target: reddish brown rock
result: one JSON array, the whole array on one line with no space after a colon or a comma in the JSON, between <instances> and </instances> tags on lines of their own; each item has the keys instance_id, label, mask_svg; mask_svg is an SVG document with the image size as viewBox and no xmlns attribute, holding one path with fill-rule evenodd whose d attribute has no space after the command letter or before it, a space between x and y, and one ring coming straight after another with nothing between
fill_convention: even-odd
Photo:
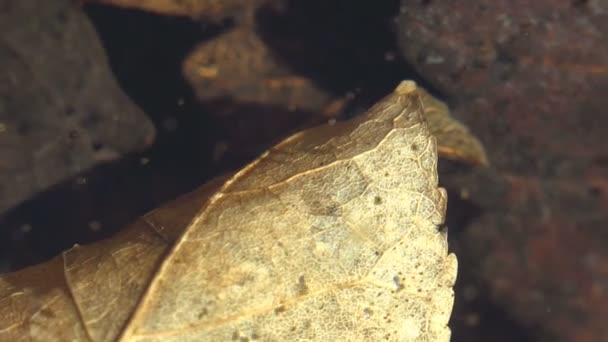
<instances>
[{"instance_id":1,"label":"reddish brown rock","mask_svg":"<svg viewBox=\"0 0 608 342\"><path fill-rule=\"evenodd\" d=\"M483 142L494 169L487 171L486 178L475 175L443 177L447 186L468 195L466 200L482 208L481 215L470 222L456 238L456 247L470 263L469 268L497 305L525 327L533 328L535 335L549 337L555 341L596 341L608 339L605 318L608 314L608 186L608 142L605 137L608 126L608 15L608 5L599 1L555 2L551 1L529 2L525 1L486 3L471 1L458 2L404 1L397 22L402 55L426 78L453 100L456 117L462 119Z\"/></svg>"}]
</instances>

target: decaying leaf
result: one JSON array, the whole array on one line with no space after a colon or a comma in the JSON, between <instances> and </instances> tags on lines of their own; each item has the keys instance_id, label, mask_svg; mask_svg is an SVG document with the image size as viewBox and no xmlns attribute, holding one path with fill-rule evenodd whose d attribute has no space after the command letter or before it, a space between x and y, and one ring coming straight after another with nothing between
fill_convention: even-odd
<instances>
[{"instance_id":1,"label":"decaying leaf","mask_svg":"<svg viewBox=\"0 0 608 342\"><path fill-rule=\"evenodd\" d=\"M121 7L138 9L166 15L183 16L197 18L221 19L233 15L237 14L245 10L252 9L269 0L169 0L86 0L86 2L107 4Z\"/></svg>"},{"instance_id":2,"label":"decaying leaf","mask_svg":"<svg viewBox=\"0 0 608 342\"><path fill-rule=\"evenodd\" d=\"M183 63L183 72L200 101L206 101L219 98L229 98L237 102L262 104L266 106L279 106L284 108L310 110L317 110L328 104L330 100L330 95L316 86L311 80L295 73L279 61L254 30L246 25L230 31L210 41L202 43L193 50Z\"/></svg>"},{"instance_id":3,"label":"decaying leaf","mask_svg":"<svg viewBox=\"0 0 608 342\"><path fill-rule=\"evenodd\" d=\"M88 246L76 247L47 263L0 277L0 340L187 341L276 340L363 341L449 341L450 331L447 325L453 302L453 286L456 275L456 258L447 252L446 230L441 229L446 209L446 192L438 187L436 142L426 124L419 90L412 81L405 81L364 115L347 122L321 126L289 137L229 179L214 195L200 205L202 209L174 245L176 230L167 233L162 222L186 222L174 219L162 220L181 210L179 203L147 216L112 239ZM191 205L185 211L195 212Z\"/></svg>"},{"instance_id":4,"label":"decaying leaf","mask_svg":"<svg viewBox=\"0 0 608 342\"><path fill-rule=\"evenodd\" d=\"M464 161L476 165L487 166L489 163L483 146L477 138L471 134L468 128L463 124L452 117L447 105L431 95L425 89L419 89L422 99L429 128L433 135L437 138L439 155L445 158Z\"/></svg>"},{"instance_id":5,"label":"decaying leaf","mask_svg":"<svg viewBox=\"0 0 608 342\"><path fill-rule=\"evenodd\" d=\"M80 8L72 0L44 1L27 0L19 1L2 0L0 14L0 114L0 214L33 195L100 162L106 161L151 144L154 138L154 127L144 113L127 98L113 78L103 50L92 26Z\"/></svg>"},{"instance_id":6,"label":"decaying leaf","mask_svg":"<svg viewBox=\"0 0 608 342\"><path fill-rule=\"evenodd\" d=\"M229 99L229 103L248 105L255 104L285 110L278 115L291 115L294 120L276 118L272 120L261 120L249 111L240 115L225 104L214 113L222 115L219 119L228 121L227 126L232 127L234 136L241 140L236 145L251 145L242 138L250 136L251 126L258 122L263 122L266 127L271 121L277 131L287 131L303 121L296 118L295 110L302 110L319 114L316 119L325 119L329 115L336 115L345 107L345 99L336 97L315 85L312 80L296 73L276 59L272 52L254 31L250 27L244 26L228 32L210 41L202 43L183 61L183 72L200 101L206 103L220 99ZM476 165L487 165L488 161L483 147L476 137L471 134L468 128L453 118L447 106L442 102L421 89L428 124L433 134L437 137L439 152L442 157L459 160ZM261 127L257 127L255 137L259 140ZM245 120L246 124L234 123Z\"/></svg>"}]
</instances>

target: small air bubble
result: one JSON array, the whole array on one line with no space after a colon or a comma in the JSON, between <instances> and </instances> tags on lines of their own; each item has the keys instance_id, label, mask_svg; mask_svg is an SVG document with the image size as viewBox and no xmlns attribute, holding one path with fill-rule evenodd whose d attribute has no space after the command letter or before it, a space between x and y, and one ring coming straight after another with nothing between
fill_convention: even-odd
<instances>
[{"instance_id":1,"label":"small air bubble","mask_svg":"<svg viewBox=\"0 0 608 342\"><path fill-rule=\"evenodd\" d=\"M172 117L166 117L162 122L162 126L165 131L170 132L174 132L178 127L178 122L176 118Z\"/></svg>"},{"instance_id":2,"label":"small air bubble","mask_svg":"<svg viewBox=\"0 0 608 342\"><path fill-rule=\"evenodd\" d=\"M386 53L385 51L384 57L385 61L390 62L391 62L395 61L396 57L396 54L392 51L387 51Z\"/></svg>"},{"instance_id":3,"label":"small air bubble","mask_svg":"<svg viewBox=\"0 0 608 342\"><path fill-rule=\"evenodd\" d=\"M470 196L470 193L468 189L466 188L461 188L459 194L460 198L464 200L468 200Z\"/></svg>"},{"instance_id":4,"label":"small air bubble","mask_svg":"<svg viewBox=\"0 0 608 342\"><path fill-rule=\"evenodd\" d=\"M223 141L219 141L214 147L212 151L212 159L213 163L219 163L222 159L228 150L229 149L229 145L225 142Z\"/></svg>"},{"instance_id":5,"label":"small air bubble","mask_svg":"<svg viewBox=\"0 0 608 342\"><path fill-rule=\"evenodd\" d=\"M466 315L465 316L464 324L467 326L471 327L478 326L480 322L480 318L479 314L475 313L470 313Z\"/></svg>"},{"instance_id":6,"label":"small air bubble","mask_svg":"<svg viewBox=\"0 0 608 342\"><path fill-rule=\"evenodd\" d=\"M27 233L31 232L32 228L33 228L31 224L24 224L20 227L20 231L24 234L28 234Z\"/></svg>"},{"instance_id":7,"label":"small air bubble","mask_svg":"<svg viewBox=\"0 0 608 342\"><path fill-rule=\"evenodd\" d=\"M98 232L102 229L102 225L99 221L93 220L94 221L90 221L88 224L89 229L94 232Z\"/></svg>"}]
</instances>

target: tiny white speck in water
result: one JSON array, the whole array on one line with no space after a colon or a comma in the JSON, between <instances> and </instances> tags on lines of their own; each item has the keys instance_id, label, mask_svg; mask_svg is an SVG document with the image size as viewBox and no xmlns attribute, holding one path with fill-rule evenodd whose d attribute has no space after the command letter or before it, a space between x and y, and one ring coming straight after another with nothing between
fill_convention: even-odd
<instances>
[{"instance_id":1,"label":"tiny white speck in water","mask_svg":"<svg viewBox=\"0 0 608 342\"><path fill-rule=\"evenodd\" d=\"M171 132L175 131L178 127L178 120L173 117L168 117L163 120L162 125L165 131L170 132Z\"/></svg>"},{"instance_id":2,"label":"tiny white speck in water","mask_svg":"<svg viewBox=\"0 0 608 342\"><path fill-rule=\"evenodd\" d=\"M444 57L437 55L433 54L429 54L426 58L426 61L425 59L426 64L440 64L444 63L445 60Z\"/></svg>"},{"instance_id":3,"label":"tiny white speck in water","mask_svg":"<svg viewBox=\"0 0 608 342\"><path fill-rule=\"evenodd\" d=\"M32 231L32 227L33 228L31 224L26 223L21 226L20 229L23 234L26 234Z\"/></svg>"},{"instance_id":4,"label":"tiny white speck in water","mask_svg":"<svg viewBox=\"0 0 608 342\"><path fill-rule=\"evenodd\" d=\"M461 188L459 194L461 199L466 200L468 200L470 196L470 193L468 189L466 188Z\"/></svg>"},{"instance_id":5,"label":"tiny white speck in water","mask_svg":"<svg viewBox=\"0 0 608 342\"><path fill-rule=\"evenodd\" d=\"M91 231L96 232L100 231L102 229L102 225L99 221L93 220L88 223L88 226Z\"/></svg>"},{"instance_id":6,"label":"tiny white speck in water","mask_svg":"<svg viewBox=\"0 0 608 342\"><path fill-rule=\"evenodd\" d=\"M391 62L395 61L396 57L396 54L392 51L387 51L386 53L385 51L384 57L385 61L390 62Z\"/></svg>"},{"instance_id":7,"label":"tiny white speck in water","mask_svg":"<svg viewBox=\"0 0 608 342\"><path fill-rule=\"evenodd\" d=\"M223 157L228 150L229 149L229 145L225 142L223 141L219 141L214 147L212 153L212 160L214 163L218 163Z\"/></svg>"},{"instance_id":8,"label":"tiny white speck in water","mask_svg":"<svg viewBox=\"0 0 608 342\"><path fill-rule=\"evenodd\" d=\"M466 315L464 320L465 325L471 327L478 326L480 322L480 317L478 313L470 313Z\"/></svg>"},{"instance_id":9,"label":"tiny white speck in water","mask_svg":"<svg viewBox=\"0 0 608 342\"><path fill-rule=\"evenodd\" d=\"M478 291L476 287L472 285L466 285L463 290L463 296L466 302L467 301L472 301L478 297Z\"/></svg>"}]
</instances>

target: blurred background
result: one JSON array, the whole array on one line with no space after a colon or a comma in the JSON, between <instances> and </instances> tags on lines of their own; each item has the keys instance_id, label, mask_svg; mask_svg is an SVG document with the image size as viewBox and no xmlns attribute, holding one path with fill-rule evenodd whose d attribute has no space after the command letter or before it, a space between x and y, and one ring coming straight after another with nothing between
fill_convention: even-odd
<instances>
[{"instance_id":1,"label":"blurred background","mask_svg":"<svg viewBox=\"0 0 608 342\"><path fill-rule=\"evenodd\" d=\"M402 1L188 0L1 1L0 6L0 203L0 272L9 272L48 260L76 243L85 244L107 238L142 215L224 173L237 170L280 139L305 127L359 114L405 79L413 79L450 106L453 116L466 125L485 147L490 165L485 167L441 159L440 182L449 190L448 223L450 247L458 256L460 264L452 326L454 341L608 341L608 168L608 2L601 0L543 1Z\"/></svg>"}]
</instances>

